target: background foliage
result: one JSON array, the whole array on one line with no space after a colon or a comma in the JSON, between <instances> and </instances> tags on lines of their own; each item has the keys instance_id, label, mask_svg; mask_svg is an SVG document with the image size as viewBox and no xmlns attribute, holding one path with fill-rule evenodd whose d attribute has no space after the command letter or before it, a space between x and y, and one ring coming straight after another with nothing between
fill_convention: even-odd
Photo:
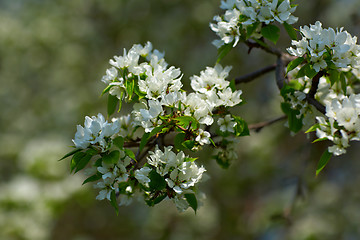
<instances>
[{"instance_id":1,"label":"background foliage","mask_svg":"<svg viewBox=\"0 0 360 240\"><path fill-rule=\"evenodd\" d=\"M95 115L105 108L105 98L99 97L104 85L100 80L112 56L121 54L124 47L128 49L135 43L152 42L155 48L166 52L167 63L181 68L185 85L190 85L185 79L216 61L216 49L210 42L217 37L207 26L214 15L220 13L219 0L153 0L68 1L64 0L43 1L39 0L1 0L0 5L0 105L2 112L0 119L0 239L7 239L169 239L356 239L360 236L359 171L359 144L353 144L345 157L333 158L319 177L315 178L316 163L326 146L321 143L311 144L302 133L292 137L282 123L275 124L240 140L238 151L239 161L233 163L228 170L220 169L208 153L204 152L202 158L211 178L201 186L208 197L196 215L190 210L180 215L174 207L163 203L153 208L137 203L120 209L120 214L117 218L112 208L107 202L95 201L95 194L91 188L81 187L82 178L75 176L69 176L67 162L57 162L71 144L76 124L82 124L85 115ZM355 0L318 0L300 2L294 15L299 17L298 26L321 20L326 27L345 27L352 35L360 36L360 3ZM262 78L240 87L247 104L238 107L239 114L251 124L281 116L280 101L273 74L269 74ZM233 50L224 60L223 64L233 65L231 77L237 77L274 62L274 57L255 49L248 56L246 47L240 46ZM284 31L279 43L284 49L291 45Z\"/></svg>"}]
</instances>

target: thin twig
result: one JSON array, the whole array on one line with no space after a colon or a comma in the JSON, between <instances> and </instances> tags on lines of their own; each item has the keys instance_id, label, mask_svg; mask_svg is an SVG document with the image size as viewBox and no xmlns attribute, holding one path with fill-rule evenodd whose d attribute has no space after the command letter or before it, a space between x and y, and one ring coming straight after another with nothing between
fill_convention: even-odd
<instances>
[{"instance_id":1,"label":"thin twig","mask_svg":"<svg viewBox=\"0 0 360 240\"><path fill-rule=\"evenodd\" d=\"M246 83L251 81L263 75L276 69L277 64L273 64L253 72L248 74L246 74L235 79L235 84Z\"/></svg>"},{"instance_id":2,"label":"thin twig","mask_svg":"<svg viewBox=\"0 0 360 240\"><path fill-rule=\"evenodd\" d=\"M249 48L249 52L250 52L252 48L258 48L262 49L267 52L271 54L275 55L279 57L282 55L282 51L276 48L271 47L267 45L265 46L258 43L251 39L248 40L244 42Z\"/></svg>"},{"instance_id":3,"label":"thin twig","mask_svg":"<svg viewBox=\"0 0 360 240\"><path fill-rule=\"evenodd\" d=\"M326 113L326 109L324 105L323 105L315 99L315 95L318 89L319 80L324 74L321 70L312 80L312 84L310 90L308 94L306 94L306 99L308 103L312 105L319 111L324 114Z\"/></svg>"},{"instance_id":4,"label":"thin twig","mask_svg":"<svg viewBox=\"0 0 360 240\"><path fill-rule=\"evenodd\" d=\"M284 120L288 117L285 115L282 116L268 121L252 124L248 125L249 130L255 130L255 132L260 132L258 131L262 130L262 128L270 125L279 121Z\"/></svg>"}]
</instances>

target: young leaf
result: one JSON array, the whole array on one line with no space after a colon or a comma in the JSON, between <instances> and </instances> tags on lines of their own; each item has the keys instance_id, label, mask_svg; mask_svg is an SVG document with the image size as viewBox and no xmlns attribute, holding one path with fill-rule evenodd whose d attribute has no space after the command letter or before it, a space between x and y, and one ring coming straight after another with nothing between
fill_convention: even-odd
<instances>
[{"instance_id":1,"label":"young leaf","mask_svg":"<svg viewBox=\"0 0 360 240\"><path fill-rule=\"evenodd\" d=\"M316 177L319 174L326 165L330 159L332 155L332 153L330 153L327 149L322 155L319 162L318 163L316 173Z\"/></svg>"},{"instance_id":2,"label":"young leaf","mask_svg":"<svg viewBox=\"0 0 360 240\"><path fill-rule=\"evenodd\" d=\"M314 77L315 77L315 76L317 73L310 64L306 64L304 67L304 69L305 75L311 79Z\"/></svg>"},{"instance_id":3,"label":"young leaf","mask_svg":"<svg viewBox=\"0 0 360 240\"><path fill-rule=\"evenodd\" d=\"M200 125L199 123L194 117L190 116L181 116L173 119L179 123L177 124L185 128L188 128L191 123L191 128L196 130L198 129Z\"/></svg>"},{"instance_id":4,"label":"young leaf","mask_svg":"<svg viewBox=\"0 0 360 240\"><path fill-rule=\"evenodd\" d=\"M195 212L196 213L198 205L196 197L194 194L184 194L185 197L190 206Z\"/></svg>"},{"instance_id":5,"label":"young leaf","mask_svg":"<svg viewBox=\"0 0 360 240\"><path fill-rule=\"evenodd\" d=\"M66 158L75 154L76 153L81 151L83 149L76 149L68 153L60 159L58 160L60 161Z\"/></svg>"},{"instance_id":6,"label":"young leaf","mask_svg":"<svg viewBox=\"0 0 360 240\"><path fill-rule=\"evenodd\" d=\"M311 132L316 131L316 129L320 128L320 124L316 123L318 124L315 124L308 129L305 133L307 133Z\"/></svg>"},{"instance_id":7,"label":"young leaf","mask_svg":"<svg viewBox=\"0 0 360 240\"><path fill-rule=\"evenodd\" d=\"M136 161L136 158L134 153L132 153L134 152L129 149L127 149L125 148L124 150L126 154L127 155L132 159Z\"/></svg>"},{"instance_id":8,"label":"young leaf","mask_svg":"<svg viewBox=\"0 0 360 240\"><path fill-rule=\"evenodd\" d=\"M287 66L287 73L294 69L304 61L304 58L303 57L299 57L290 62Z\"/></svg>"},{"instance_id":9,"label":"young leaf","mask_svg":"<svg viewBox=\"0 0 360 240\"><path fill-rule=\"evenodd\" d=\"M252 24L248 26L247 25L246 32L246 39L250 38L252 34L256 29L259 25L260 23L261 22L256 22Z\"/></svg>"},{"instance_id":10,"label":"young leaf","mask_svg":"<svg viewBox=\"0 0 360 240\"><path fill-rule=\"evenodd\" d=\"M216 63L219 63L230 51L233 47L234 41L232 42L231 43L222 45L218 50L218 57Z\"/></svg>"},{"instance_id":11,"label":"young leaf","mask_svg":"<svg viewBox=\"0 0 360 240\"><path fill-rule=\"evenodd\" d=\"M275 44L276 44L280 36L280 30L277 26L273 25L267 25L261 29L261 33L263 36L264 37L269 40Z\"/></svg>"},{"instance_id":12,"label":"young leaf","mask_svg":"<svg viewBox=\"0 0 360 240\"><path fill-rule=\"evenodd\" d=\"M236 124L234 128L236 137L237 136L246 136L250 135L249 132L248 126L245 120L240 117L237 116L233 116L233 117L237 124Z\"/></svg>"},{"instance_id":13,"label":"young leaf","mask_svg":"<svg viewBox=\"0 0 360 240\"><path fill-rule=\"evenodd\" d=\"M302 116L300 119L296 117L299 113L299 111L295 110L292 109L289 103L281 103L281 108L284 113L288 116L288 120L289 128L292 132L296 133L300 131L301 130L303 125L302 120Z\"/></svg>"},{"instance_id":14,"label":"young leaf","mask_svg":"<svg viewBox=\"0 0 360 240\"><path fill-rule=\"evenodd\" d=\"M168 196L167 195L165 192L164 194L160 195L153 200L153 204L155 205L159 203Z\"/></svg>"},{"instance_id":15,"label":"young leaf","mask_svg":"<svg viewBox=\"0 0 360 240\"><path fill-rule=\"evenodd\" d=\"M158 190L159 191L163 190L166 186L167 185L165 179L161 175L156 172L156 170L152 170L149 174L149 178L151 181L150 180L149 185L150 189L154 190Z\"/></svg>"},{"instance_id":16,"label":"young leaf","mask_svg":"<svg viewBox=\"0 0 360 240\"><path fill-rule=\"evenodd\" d=\"M324 138L319 138L313 141L312 143L313 143L324 141L329 139L326 137L322 137Z\"/></svg>"},{"instance_id":17,"label":"young leaf","mask_svg":"<svg viewBox=\"0 0 360 240\"><path fill-rule=\"evenodd\" d=\"M110 92L108 91L112 88L110 87L113 87L113 85L109 85L102 91L101 95L102 97L105 93Z\"/></svg>"},{"instance_id":18,"label":"young leaf","mask_svg":"<svg viewBox=\"0 0 360 240\"><path fill-rule=\"evenodd\" d=\"M110 117L115 111L117 105L119 101L119 99L117 97L110 94L108 96L108 102L107 107L108 117Z\"/></svg>"},{"instance_id":19,"label":"young leaf","mask_svg":"<svg viewBox=\"0 0 360 240\"><path fill-rule=\"evenodd\" d=\"M289 24L285 22L284 21L283 25L290 38L293 40L297 40L297 35L296 31L293 26L292 26Z\"/></svg>"}]
</instances>

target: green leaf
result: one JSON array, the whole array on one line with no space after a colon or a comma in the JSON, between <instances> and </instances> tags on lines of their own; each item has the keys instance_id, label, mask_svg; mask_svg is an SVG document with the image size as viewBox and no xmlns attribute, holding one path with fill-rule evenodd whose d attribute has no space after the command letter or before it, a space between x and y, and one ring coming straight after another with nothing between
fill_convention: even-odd
<instances>
[{"instance_id":1,"label":"green leaf","mask_svg":"<svg viewBox=\"0 0 360 240\"><path fill-rule=\"evenodd\" d=\"M115 191L112 191L110 196L111 202L111 204L115 209L117 217L119 213L119 209L116 198L116 194Z\"/></svg>"},{"instance_id":2,"label":"green leaf","mask_svg":"<svg viewBox=\"0 0 360 240\"><path fill-rule=\"evenodd\" d=\"M297 40L297 33L294 27L289 24L285 22L284 21L283 25L290 38L293 40Z\"/></svg>"},{"instance_id":3,"label":"green leaf","mask_svg":"<svg viewBox=\"0 0 360 240\"><path fill-rule=\"evenodd\" d=\"M113 144L117 147L122 150L123 148L124 142L124 138L120 136L119 136L114 139L113 140Z\"/></svg>"},{"instance_id":4,"label":"green leaf","mask_svg":"<svg viewBox=\"0 0 360 240\"><path fill-rule=\"evenodd\" d=\"M74 154L71 160L70 165L70 172L72 172L76 169L77 165L81 159L87 155L86 153L82 152L78 152Z\"/></svg>"},{"instance_id":5,"label":"green leaf","mask_svg":"<svg viewBox=\"0 0 360 240\"><path fill-rule=\"evenodd\" d=\"M195 130L199 129L200 125L199 123L194 117L190 116L179 116L181 117L177 117L173 119L178 122L177 124L187 129L191 123L191 128Z\"/></svg>"},{"instance_id":6,"label":"green leaf","mask_svg":"<svg viewBox=\"0 0 360 240\"><path fill-rule=\"evenodd\" d=\"M148 176L151 181L149 182L149 186L151 190L156 190L160 191L164 189L166 186L167 185L165 180L164 177L157 173L156 170L152 170L149 174Z\"/></svg>"},{"instance_id":7,"label":"green leaf","mask_svg":"<svg viewBox=\"0 0 360 240\"><path fill-rule=\"evenodd\" d=\"M236 122L237 123L235 127L234 128L236 137L237 136L246 136L250 135L249 131L248 126L245 120L240 117L232 115L234 116L232 116Z\"/></svg>"},{"instance_id":8,"label":"green leaf","mask_svg":"<svg viewBox=\"0 0 360 240\"><path fill-rule=\"evenodd\" d=\"M105 93L110 92L108 91L112 88L110 87L113 87L113 85L109 85L102 91L101 95L102 97Z\"/></svg>"},{"instance_id":9,"label":"green leaf","mask_svg":"<svg viewBox=\"0 0 360 240\"><path fill-rule=\"evenodd\" d=\"M118 112L120 112L122 107L122 103L124 92L125 91L121 91L120 95L119 104Z\"/></svg>"},{"instance_id":10,"label":"green leaf","mask_svg":"<svg viewBox=\"0 0 360 240\"><path fill-rule=\"evenodd\" d=\"M232 79L230 82L229 87L231 88L232 92L235 92L237 90L236 87L235 79Z\"/></svg>"},{"instance_id":11,"label":"green leaf","mask_svg":"<svg viewBox=\"0 0 360 240\"><path fill-rule=\"evenodd\" d=\"M292 132L296 133L300 131L302 128L303 127L302 118L298 119L296 116L300 113L299 112L298 110L293 110L290 105L289 103L283 102L285 103L281 103L281 108L286 115L288 116L288 120L289 128Z\"/></svg>"},{"instance_id":12,"label":"green leaf","mask_svg":"<svg viewBox=\"0 0 360 240\"><path fill-rule=\"evenodd\" d=\"M304 67L304 69L305 75L311 79L316 76L317 73L310 64L306 64Z\"/></svg>"},{"instance_id":13,"label":"green leaf","mask_svg":"<svg viewBox=\"0 0 360 240\"><path fill-rule=\"evenodd\" d=\"M219 63L230 51L233 47L234 41L232 42L231 43L222 45L218 50L218 57L216 63Z\"/></svg>"},{"instance_id":14,"label":"green leaf","mask_svg":"<svg viewBox=\"0 0 360 240\"><path fill-rule=\"evenodd\" d=\"M92 157L92 155L90 155L86 154L85 156L80 159L76 165L76 168L75 173L81 170L86 167L87 163L88 164Z\"/></svg>"},{"instance_id":15,"label":"green leaf","mask_svg":"<svg viewBox=\"0 0 360 240\"><path fill-rule=\"evenodd\" d=\"M194 194L184 194L185 197L190 206L195 212L196 213L198 205L196 197Z\"/></svg>"},{"instance_id":16,"label":"green leaf","mask_svg":"<svg viewBox=\"0 0 360 240\"><path fill-rule=\"evenodd\" d=\"M224 169L228 169L230 165L230 160L228 158L224 158L224 157L220 155L223 153L219 152L218 155L213 156L213 157L216 161L219 166Z\"/></svg>"},{"instance_id":17,"label":"green leaf","mask_svg":"<svg viewBox=\"0 0 360 240\"><path fill-rule=\"evenodd\" d=\"M287 73L294 69L304 61L304 58L303 57L299 57L290 62L287 66Z\"/></svg>"},{"instance_id":18,"label":"green leaf","mask_svg":"<svg viewBox=\"0 0 360 240\"><path fill-rule=\"evenodd\" d=\"M329 75L329 78L331 86L332 86L337 82L338 82L340 78L340 74L339 71L335 70L330 70L328 71Z\"/></svg>"},{"instance_id":19,"label":"green leaf","mask_svg":"<svg viewBox=\"0 0 360 240\"><path fill-rule=\"evenodd\" d=\"M174 141L174 146L177 150L181 151L179 150L183 150L185 149L183 145L182 144L185 140L185 138L186 134L182 132L180 133L179 133L175 136Z\"/></svg>"},{"instance_id":20,"label":"green leaf","mask_svg":"<svg viewBox=\"0 0 360 240\"><path fill-rule=\"evenodd\" d=\"M136 161L136 159L135 155L132 150L128 149L125 148L124 150L127 156L128 156L132 159Z\"/></svg>"},{"instance_id":21,"label":"green leaf","mask_svg":"<svg viewBox=\"0 0 360 240\"><path fill-rule=\"evenodd\" d=\"M108 96L108 102L107 107L108 117L110 117L115 111L117 105L119 101L119 99L117 97L110 94Z\"/></svg>"},{"instance_id":22,"label":"green leaf","mask_svg":"<svg viewBox=\"0 0 360 240\"><path fill-rule=\"evenodd\" d=\"M78 152L82 151L82 149L76 149L70 152L65 155L60 159L58 160L60 161L68 157L73 155Z\"/></svg>"},{"instance_id":23,"label":"green leaf","mask_svg":"<svg viewBox=\"0 0 360 240\"><path fill-rule=\"evenodd\" d=\"M246 29L246 39L250 38L250 37L254 32L257 28L259 26L260 22L256 22L252 24L247 26Z\"/></svg>"},{"instance_id":24,"label":"green leaf","mask_svg":"<svg viewBox=\"0 0 360 240\"><path fill-rule=\"evenodd\" d=\"M263 36L264 37L269 40L275 44L276 44L280 36L280 30L277 26L273 25L267 25L261 29L261 33Z\"/></svg>"},{"instance_id":25,"label":"green leaf","mask_svg":"<svg viewBox=\"0 0 360 240\"><path fill-rule=\"evenodd\" d=\"M322 137L324 138L319 138L313 141L312 143L313 143L324 141L329 139L326 137Z\"/></svg>"},{"instance_id":26,"label":"green leaf","mask_svg":"<svg viewBox=\"0 0 360 240\"><path fill-rule=\"evenodd\" d=\"M319 174L326 165L332 156L332 152L331 154L327 149L322 155L319 162L318 163L316 171L316 177Z\"/></svg>"},{"instance_id":27,"label":"green leaf","mask_svg":"<svg viewBox=\"0 0 360 240\"><path fill-rule=\"evenodd\" d=\"M320 128L320 124L318 123L316 124L315 124L308 129L305 133L307 133L311 132L316 131L316 129Z\"/></svg>"},{"instance_id":28,"label":"green leaf","mask_svg":"<svg viewBox=\"0 0 360 240\"><path fill-rule=\"evenodd\" d=\"M340 77L341 88L345 96L347 93L347 85L345 76L344 72L341 72Z\"/></svg>"},{"instance_id":29,"label":"green leaf","mask_svg":"<svg viewBox=\"0 0 360 240\"><path fill-rule=\"evenodd\" d=\"M137 96L138 94L139 100L140 100L146 96L146 93L140 91L138 84L135 84L134 87L134 91Z\"/></svg>"},{"instance_id":30,"label":"green leaf","mask_svg":"<svg viewBox=\"0 0 360 240\"><path fill-rule=\"evenodd\" d=\"M97 173L91 176L84 180L85 181L81 184L83 185L89 182L93 182L98 180L102 178L102 174L98 172Z\"/></svg>"},{"instance_id":31,"label":"green leaf","mask_svg":"<svg viewBox=\"0 0 360 240\"><path fill-rule=\"evenodd\" d=\"M185 157L184 160L184 162L193 162L199 158L195 158Z\"/></svg>"},{"instance_id":32,"label":"green leaf","mask_svg":"<svg viewBox=\"0 0 360 240\"><path fill-rule=\"evenodd\" d=\"M214 141L212 140L214 139L209 138L210 141L215 148L216 146L216 145Z\"/></svg>"},{"instance_id":33,"label":"green leaf","mask_svg":"<svg viewBox=\"0 0 360 240\"><path fill-rule=\"evenodd\" d=\"M161 195L160 195L153 200L153 204L155 205L159 203L167 197L167 194L165 193Z\"/></svg>"},{"instance_id":34,"label":"green leaf","mask_svg":"<svg viewBox=\"0 0 360 240\"><path fill-rule=\"evenodd\" d=\"M146 145L148 141L150 133L144 133L144 134L141 140L139 148L139 152L141 152Z\"/></svg>"},{"instance_id":35,"label":"green leaf","mask_svg":"<svg viewBox=\"0 0 360 240\"><path fill-rule=\"evenodd\" d=\"M119 160L120 156L120 152L117 150L115 150L106 155L102 158L104 163L109 164L116 164Z\"/></svg>"},{"instance_id":36,"label":"green leaf","mask_svg":"<svg viewBox=\"0 0 360 240\"><path fill-rule=\"evenodd\" d=\"M187 140L183 142L182 141L182 146L184 146L186 148L190 150L192 150L192 149L195 145L195 141L191 140Z\"/></svg>"},{"instance_id":37,"label":"green leaf","mask_svg":"<svg viewBox=\"0 0 360 240\"><path fill-rule=\"evenodd\" d=\"M126 89L128 96L129 102L132 98L132 97L134 90L135 81L133 80L130 80L126 81Z\"/></svg>"}]
</instances>

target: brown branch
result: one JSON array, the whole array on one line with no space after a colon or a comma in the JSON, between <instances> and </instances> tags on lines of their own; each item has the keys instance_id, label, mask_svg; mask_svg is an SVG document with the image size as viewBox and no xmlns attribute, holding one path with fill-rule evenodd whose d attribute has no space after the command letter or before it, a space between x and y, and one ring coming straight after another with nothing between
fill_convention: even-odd
<instances>
[{"instance_id":1,"label":"brown branch","mask_svg":"<svg viewBox=\"0 0 360 240\"><path fill-rule=\"evenodd\" d=\"M279 121L284 120L288 117L285 115L282 116L268 121L252 124L248 125L249 130L255 130L255 132L260 132L258 131L262 130L262 128L270 125Z\"/></svg>"},{"instance_id":2,"label":"brown branch","mask_svg":"<svg viewBox=\"0 0 360 240\"><path fill-rule=\"evenodd\" d=\"M253 72L248 74L246 74L235 79L235 84L246 83L251 81L263 75L276 69L277 64L273 64Z\"/></svg>"},{"instance_id":3,"label":"brown branch","mask_svg":"<svg viewBox=\"0 0 360 240\"><path fill-rule=\"evenodd\" d=\"M319 80L324 74L321 70L312 80L312 84L310 90L308 94L306 94L306 99L308 103L312 105L319 111L324 114L326 113L326 109L324 105L323 105L315 99L315 95L318 89Z\"/></svg>"},{"instance_id":4,"label":"brown branch","mask_svg":"<svg viewBox=\"0 0 360 240\"><path fill-rule=\"evenodd\" d=\"M267 45L265 46L258 43L251 39L244 41L244 43L249 47L249 51L247 52L251 53L249 52L254 48L258 48L262 49L267 52L271 54L275 55L279 57L283 54L282 51L276 48L271 47Z\"/></svg>"}]
</instances>

